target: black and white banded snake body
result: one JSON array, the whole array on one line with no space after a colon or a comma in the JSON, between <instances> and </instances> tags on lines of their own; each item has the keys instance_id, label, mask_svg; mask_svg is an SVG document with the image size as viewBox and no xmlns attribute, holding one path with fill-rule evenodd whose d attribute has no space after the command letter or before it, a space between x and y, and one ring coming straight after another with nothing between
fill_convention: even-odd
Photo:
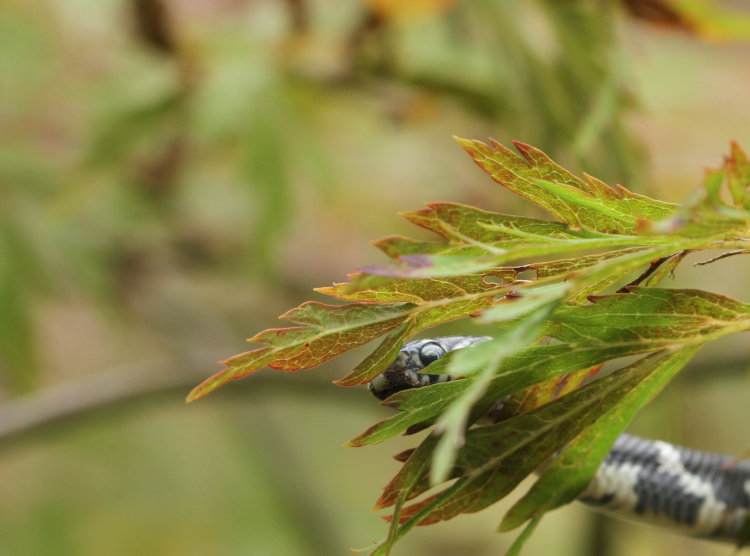
<instances>
[{"instance_id":1,"label":"black and white banded snake body","mask_svg":"<svg viewBox=\"0 0 750 556\"><path fill-rule=\"evenodd\" d=\"M730 456L683 448L661 441L645 439L622 433L618 438L586 489L578 496L580 501L616 516L671 528L692 536L735 542L746 541L744 528L750 506L750 461L735 462ZM469 347L490 338L473 336L450 336L413 341L405 344L392 364L369 384L370 391L381 400L401 390L450 381L455 377L444 374L428 374L418 372L450 351Z\"/></svg>"}]
</instances>

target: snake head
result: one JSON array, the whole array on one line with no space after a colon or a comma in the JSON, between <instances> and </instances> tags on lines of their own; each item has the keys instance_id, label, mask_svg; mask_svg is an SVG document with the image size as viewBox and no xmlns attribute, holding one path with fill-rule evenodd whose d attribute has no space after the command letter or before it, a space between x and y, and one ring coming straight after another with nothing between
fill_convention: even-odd
<instances>
[{"instance_id":1,"label":"snake head","mask_svg":"<svg viewBox=\"0 0 750 556\"><path fill-rule=\"evenodd\" d=\"M369 384L369 389L377 398L384 400L399 391L426 386L438 383L447 382L456 378L450 375L421 373L431 363L440 359L447 353L454 350L464 348L489 339L489 337L461 336L450 336L418 340L407 343L402 347L393 363Z\"/></svg>"}]
</instances>

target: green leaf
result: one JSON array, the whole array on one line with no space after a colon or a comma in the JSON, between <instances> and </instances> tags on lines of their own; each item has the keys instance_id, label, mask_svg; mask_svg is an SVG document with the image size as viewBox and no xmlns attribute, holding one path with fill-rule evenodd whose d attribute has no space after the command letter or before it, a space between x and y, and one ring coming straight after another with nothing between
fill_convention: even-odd
<instances>
[{"instance_id":1,"label":"green leaf","mask_svg":"<svg viewBox=\"0 0 750 556\"><path fill-rule=\"evenodd\" d=\"M560 241L577 238L598 237L593 232L573 230L561 223L497 213L457 203L429 203L428 208L400 214L409 221L433 232L442 238L443 242L420 242L398 236L392 236L379 240L375 245L393 258L416 254L428 254L476 256L517 245L524 245L531 242Z\"/></svg>"},{"instance_id":2,"label":"green leaf","mask_svg":"<svg viewBox=\"0 0 750 556\"><path fill-rule=\"evenodd\" d=\"M554 345L529 347L507 357L494 367L482 401L485 407L493 401L532 385L554 377L595 366L611 359L668 348L673 345L699 345L725 334L750 328L750 306L720 295L694 290L662 290L651 288L637 288L626 294L619 294L598 299L596 303L588 306L560 306L549 318L546 333L565 343ZM422 389L403 391L389 398L388 404L401 410L398 414L375 425L350 442L351 447L381 442L415 425L435 417L466 394L470 381L464 380L430 386ZM445 369L439 368L430 371L469 375L472 368L481 368L499 343L494 340L445 357Z\"/></svg>"},{"instance_id":3,"label":"green leaf","mask_svg":"<svg viewBox=\"0 0 750 556\"><path fill-rule=\"evenodd\" d=\"M359 273L350 275L351 282L336 284L330 287L316 288L316 291L350 301L373 302L407 302L417 304L442 300L454 300L459 297L467 299L471 296L486 297L504 292L503 284L513 282L516 272L511 268L490 271L490 272L436 279L428 278L408 280L400 280ZM499 284L487 281L496 278L500 280Z\"/></svg>"},{"instance_id":4,"label":"green leaf","mask_svg":"<svg viewBox=\"0 0 750 556\"><path fill-rule=\"evenodd\" d=\"M430 278L441 278L458 275L480 273L504 264L554 255L569 255L589 251L621 247L620 251L612 252L609 257L611 266L629 260L630 266L627 270L632 271L653 259L689 249L716 249L722 246L719 242L738 233L750 232L737 224L742 221L747 227L750 223L736 219L717 219L714 226L705 221L689 228L684 226L680 231L685 237L670 235L652 235L637 237L616 235L602 238L581 239L550 243L526 245L513 247L493 256L489 255L477 257L470 256L419 254L403 256L399 260L408 264L367 266L361 270L366 273L380 276L405 279ZM605 275L611 276L610 266L602 266ZM540 262L532 262L514 268L525 268Z\"/></svg>"},{"instance_id":5,"label":"green leaf","mask_svg":"<svg viewBox=\"0 0 750 556\"><path fill-rule=\"evenodd\" d=\"M530 537L541 520L543 514L539 514L532 519L521 534L517 537L511 546L506 552L505 556L517 556L520 554L524 544Z\"/></svg>"},{"instance_id":6,"label":"green leaf","mask_svg":"<svg viewBox=\"0 0 750 556\"><path fill-rule=\"evenodd\" d=\"M735 206L746 210L750 210L750 163L746 154L739 146L736 142L731 142L731 155L726 159L725 164L727 175L727 183Z\"/></svg>"},{"instance_id":7,"label":"green leaf","mask_svg":"<svg viewBox=\"0 0 750 556\"><path fill-rule=\"evenodd\" d=\"M584 307L562 306L552 317L547 333L558 340L574 345L581 344L592 345L597 343L609 346L634 344L646 347L650 345L656 349L672 344L701 343L729 333L747 329L750 324L750 306L722 295L696 290L675 290L652 288L636 288L625 294L617 294L594 299L595 303Z\"/></svg>"},{"instance_id":8,"label":"green leaf","mask_svg":"<svg viewBox=\"0 0 750 556\"><path fill-rule=\"evenodd\" d=\"M496 182L517 194L527 198L572 228L613 234L632 234L636 232L639 220L658 220L666 218L675 212L677 205L666 203L633 193L620 186L614 189L597 180L582 180L556 164L542 152L526 144L513 142L522 156L517 155L492 139L489 146L481 142L456 138L478 165L491 175Z\"/></svg>"},{"instance_id":9,"label":"green leaf","mask_svg":"<svg viewBox=\"0 0 750 556\"><path fill-rule=\"evenodd\" d=\"M663 357L642 359L642 365L652 365L652 370L639 386L622 396L618 404L590 427L586 429L564 449L562 453L545 470L526 495L507 512L498 530L506 531L517 527L529 519L537 519L544 513L573 500L588 484L616 439L642 406L655 396L692 357L702 344L697 344L666 353Z\"/></svg>"},{"instance_id":10,"label":"green leaf","mask_svg":"<svg viewBox=\"0 0 750 556\"><path fill-rule=\"evenodd\" d=\"M730 145L730 154L725 158L722 166L716 169L707 170L707 175L704 181L704 188L711 203L715 207L726 206L721 198L722 186L726 184L734 206L738 209L750 210L750 163L746 154L736 142L732 141Z\"/></svg>"},{"instance_id":11,"label":"green leaf","mask_svg":"<svg viewBox=\"0 0 750 556\"><path fill-rule=\"evenodd\" d=\"M397 259L403 255L416 254L455 254L453 248L446 242L424 242L401 236L389 236L375 241L374 245L382 251L389 257L393 259ZM466 248L459 251L460 254L469 255L480 255L485 251L479 248Z\"/></svg>"},{"instance_id":12,"label":"green leaf","mask_svg":"<svg viewBox=\"0 0 750 556\"><path fill-rule=\"evenodd\" d=\"M436 423L434 433L442 435L435 451L432 470L431 482L433 486L445 481L449 476L456 458L457 451L464 444L464 435L472 408L481 400L493 378L497 368L504 359L538 340L547 317L559 303L559 297L545 299L545 306L537 305L537 310L500 334L497 339L474 346L459 353L451 360L449 367L451 374L468 375L471 384L442 414ZM470 369L481 369L481 371L471 374Z\"/></svg>"},{"instance_id":13,"label":"green leaf","mask_svg":"<svg viewBox=\"0 0 750 556\"><path fill-rule=\"evenodd\" d=\"M492 402L537 383L611 360L648 351L651 347L644 345L593 346L581 345L557 344L528 347L502 361L487 389L484 403L488 405ZM392 396L384 403L401 411L393 416L376 424L349 442L348 446L362 446L380 443L407 430L411 426L424 422L438 415L451 403L460 397L468 387L469 381L461 380L400 392Z\"/></svg>"},{"instance_id":14,"label":"green leaf","mask_svg":"<svg viewBox=\"0 0 750 556\"><path fill-rule=\"evenodd\" d=\"M732 332L750 329L750 306L720 295L696 290L665 290L650 288L637 288L626 294L618 294L598 299L596 303L586 306L561 305L549 318L546 333L564 343L559 345L528 347L504 359L491 371L493 378L489 381L483 403L487 405L493 401L537 383L624 356L659 350L675 345L698 345ZM349 442L349 446L361 446L382 442L438 415L462 396L469 387L469 381L455 381L414 390L402 391L388 399L387 404L402 410L398 414L375 425ZM497 346L497 342L487 342L458 353L447 359L461 361ZM469 374L470 366L450 371L451 365L446 365L446 371L462 375ZM486 359L476 359L474 368L480 368ZM439 368L430 372L444 372Z\"/></svg>"},{"instance_id":15,"label":"green leaf","mask_svg":"<svg viewBox=\"0 0 750 556\"><path fill-rule=\"evenodd\" d=\"M188 402L198 399L231 380L244 377L265 366L286 371L294 371L310 368L344 352L364 344L400 326L400 333L386 339L377 352L348 375L337 382L341 385L350 386L367 382L379 374L388 364L387 356L397 353L398 341L402 342L411 334L440 323L474 314L492 305L494 296L505 291L505 286L483 281L485 276L503 276L497 272L484 275L472 276L451 281L419 280L405 284L391 280L375 280L380 284L368 286L350 296L369 300L337 307L310 301L279 317L303 326L265 330L247 341L268 344L265 347L235 356L224 362L227 367L198 386L188 395ZM368 301L375 299L411 299L420 303L373 303ZM347 288L338 285L331 288L320 288L326 293L332 294Z\"/></svg>"},{"instance_id":16,"label":"green leaf","mask_svg":"<svg viewBox=\"0 0 750 556\"><path fill-rule=\"evenodd\" d=\"M348 375L334 382L342 386L349 386L361 384L383 372L395 359L398 353L405 341L410 335L415 327L415 320L409 319L397 329L388 334L377 348Z\"/></svg>"},{"instance_id":17,"label":"green leaf","mask_svg":"<svg viewBox=\"0 0 750 556\"><path fill-rule=\"evenodd\" d=\"M468 381L457 381L439 384L415 390L405 390L390 397L385 403L391 406L395 406L403 411L390 418L375 424L366 431L348 442L347 446L356 447L380 443L407 430L411 426L424 422L437 415L464 391L468 386Z\"/></svg>"},{"instance_id":18,"label":"green leaf","mask_svg":"<svg viewBox=\"0 0 750 556\"><path fill-rule=\"evenodd\" d=\"M543 286L524 288L521 293L512 296L507 295L493 307L483 312L479 317L480 322L487 323L502 322L511 320L537 312L546 315L545 306L557 305L565 298L571 284L565 282Z\"/></svg>"},{"instance_id":19,"label":"green leaf","mask_svg":"<svg viewBox=\"0 0 750 556\"><path fill-rule=\"evenodd\" d=\"M419 482L428 473L433 453L439 438L430 434L410 455L400 473L396 475L386 487L376 503L374 509L378 510L389 507L397 503L398 499L403 496L405 501L413 492Z\"/></svg>"},{"instance_id":20,"label":"green leaf","mask_svg":"<svg viewBox=\"0 0 750 556\"><path fill-rule=\"evenodd\" d=\"M424 525L451 518L461 513L476 512L492 504L510 492L522 479L577 436L581 430L591 426L618 404L623 396L637 388L674 356L672 350L662 350L587 385L532 412L497 424L473 428L466 434L466 443L456 464L465 471L453 485L421 502L405 508L401 513L403 522L397 534L398 539L416 525Z\"/></svg>"},{"instance_id":21,"label":"green leaf","mask_svg":"<svg viewBox=\"0 0 750 556\"><path fill-rule=\"evenodd\" d=\"M209 393L230 380L241 378L265 366L290 371L313 367L345 351L362 345L399 326L413 313L414 305L405 303L389 304L352 304L340 306L332 306L314 302L308 302L284 314L281 318L303 326L265 330L247 341L268 345L262 348L234 356L223 363L228 367L197 386L188 396L188 401L192 401Z\"/></svg>"}]
</instances>

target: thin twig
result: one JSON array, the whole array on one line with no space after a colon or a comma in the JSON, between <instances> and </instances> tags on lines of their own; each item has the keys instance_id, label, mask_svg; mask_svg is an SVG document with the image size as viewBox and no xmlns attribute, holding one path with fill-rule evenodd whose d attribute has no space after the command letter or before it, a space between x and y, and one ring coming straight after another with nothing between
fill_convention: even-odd
<instances>
[{"instance_id":1,"label":"thin twig","mask_svg":"<svg viewBox=\"0 0 750 556\"><path fill-rule=\"evenodd\" d=\"M710 264L719 260L725 258L732 256L743 254L750 253L750 249L743 249L727 252L707 260L694 263L694 266L701 266Z\"/></svg>"},{"instance_id":2,"label":"thin twig","mask_svg":"<svg viewBox=\"0 0 750 556\"><path fill-rule=\"evenodd\" d=\"M662 257L652 261L647 269L633 281L618 289L616 293L628 293L630 288L638 285L650 276L665 262L675 256L679 256L684 255L687 251L684 250L677 253Z\"/></svg>"}]
</instances>

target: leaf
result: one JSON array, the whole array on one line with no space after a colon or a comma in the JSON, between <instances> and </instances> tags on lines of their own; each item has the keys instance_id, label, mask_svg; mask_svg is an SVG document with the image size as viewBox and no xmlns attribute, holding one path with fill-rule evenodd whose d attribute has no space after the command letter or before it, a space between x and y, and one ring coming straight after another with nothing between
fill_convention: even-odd
<instances>
[{"instance_id":1,"label":"leaf","mask_svg":"<svg viewBox=\"0 0 750 556\"><path fill-rule=\"evenodd\" d=\"M655 372L675 356L671 350L664 350L648 356L601 379L591 382L567 396L558 399L532 412L498 424L474 428L467 433L465 446L457 462L458 466L465 470L461 478L441 492L403 510L401 515L403 521L395 538L400 538L416 524L424 525L451 518L461 513L476 512L492 504L507 494L526 476L552 455L578 435L581 430L596 423L599 418L617 405L622 397L640 386Z\"/></svg>"},{"instance_id":2,"label":"leaf","mask_svg":"<svg viewBox=\"0 0 750 556\"><path fill-rule=\"evenodd\" d=\"M520 535L516 539L506 553L505 556L518 556L521 552L523 546L534 531L541 520L542 514L539 514L533 518Z\"/></svg>"},{"instance_id":3,"label":"leaf","mask_svg":"<svg viewBox=\"0 0 750 556\"><path fill-rule=\"evenodd\" d=\"M546 315L545 306L558 305L565 297L570 287L570 283L557 283L552 285L525 288L521 293L506 296L493 307L484 311L478 318L480 322L488 323L508 321L538 312Z\"/></svg>"},{"instance_id":4,"label":"leaf","mask_svg":"<svg viewBox=\"0 0 750 556\"><path fill-rule=\"evenodd\" d=\"M407 264L367 266L362 269L363 273L394 278L432 278L453 276L463 274L479 273L491 268L521 260L544 256L577 254L605 249L620 248L617 252L613 252L610 257L615 257L650 247L655 250L663 246L665 253L669 254L698 245L710 244L712 240L722 240L725 234L718 234L715 229L709 230L706 225L702 225L699 230L693 229L687 230L697 237L677 238L673 236L659 235L651 235L642 237L613 235L608 237L574 239L562 242L551 240L546 243L519 244L500 252L491 246L485 246L485 251L496 255L467 256L451 254L413 254L401 256L400 261ZM726 222L722 221L718 226L726 226ZM710 236L711 233L717 234L715 238Z\"/></svg>"},{"instance_id":5,"label":"leaf","mask_svg":"<svg viewBox=\"0 0 750 556\"><path fill-rule=\"evenodd\" d=\"M709 169L703 185L707 193L707 198L714 207L725 206L721 198L722 186L726 185L735 207L739 209L750 210L750 163L746 154L733 140L730 145L730 155L725 157L723 165L716 169Z\"/></svg>"},{"instance_id":6,"label":"leaf","mask_svg":"<svg viewBox=\"0 0 750 556\"><path fill-rule=\"evenodd\" d=\"M18 393L30 390L35 381L38 368L36 341L27 292L23 289L23 282L18 279L9 265L2 261L0 265L0 305L3 309L0 318L0 336L4 339L0 346L0 362L5 372L3 377L5 384L8 389Z\"/></svg>"},{"instance_id":7,"label":"leaf","mask_svg":"<svg viewBox=\"0 0 750 556\"><path fill-rule=\"evenodd\" d=\"M610 346L634 344L646 347L650 344L655 349L671 344L704 342L729 333L746 329L750 322L750 306L722 295L696 290L675 290L652 288L637 288L626 294L618 294L594 299L595 303L584 307L563 306L553 315L547 333L558 340L575 345L580 344L592 345L598 343Z\"/></svg>"},{"instance_id":8,"label":"leaf","mask_svg":"<svg viewBox=\"0 0 750 556\"><path fill-rule=\"evenodd\" d=\"M330 287L316 288L315 291L347 300L366 302L408 302L416 304L460 297L476 296L485 297L505 292L503 285L513 281L516 273L513 268L492 270L488 272L437 279L428 278L409 280L399 280L358 273L350 275L351 282L336 284ZM488 279L500 278L500 283L491 283Z\"/></svg>"},{"instance_id":9,"label":"leaf","mask_svg":"<svg viewBox=\"0 0 750 556\"><path fill-rule=\"evenodd\" d=\"M406 530L416 524L427 524L452 517L460 513L477 511L503 497L527 474L589 426L602 420L580 444L581 450L589 448L605 429L615 431L601 441L600 458L638 408L670 379L672 374L684 365L701 345L722 334L750 327L750 307L725 297L696 290L659 290L652 288L637 288L628 293L605 297L586 307L562 306L550 316L549 334L569 343L563 347L578 345L590 347L600 343L609 347L632 348L636 345L655 352L630 366L580 388L534 411L489 427L475 427L466 432L466 444L459 453L455 468L450 474L445 471L441 478L460 476L454 485L439 493L399 511ZM575 474L574 488L565 482L551 480L540 487L524 506L504 522L503 528L517 525L571 499L587 483L580 477L589 478L599 464L595 461L582 468L588 475ZM415 470L407 461L403 470L417 494L421 491ZM380 503L394 500L393 493L387 488ZM570 448L575 455L569 465L581 458L574 441ZM509 447L500 456L496 456L492 446ZM487 386L488 398L498 399L497 391ZM559 346L536 346L525 351L531 352ZM401 491L397 500L410 499L412 492L404 497ZM550 497L552 488L561 498ZM653 381L647 378L657 372ZM671 346L687 346L677 350ZM481 433L492 437L477 437Z\"/></svg>"},{"instance_id":10,"label":"leaf","mask_svg":"<svg viewBox=\"0 0 750 556\"><path fill-rule=\"evenodd\" d=\"M532 411L558 397L578 388L586 377L594 375L601 365L597 365L593 367L581 369L574 372L540 382L513 394L503 403L500 411L493 413L494 421L502 421Z\"/></svg>"},{"instance_id":11,"label":"leaf","mask_svg":"<svg viewBox=\"0 0 750 556\"><path fill-rule=\"evenodd\" d=\"M415 327L415 320L409 319L398 328L387 335L375 351L359 364L355 368L349 375L335 381L335 384L343 386L351 386L364 383L370 378L376 376L385 370L394 360L405 341L411 334Z\"/></svg>"},{"instance_id":12,"label":"leaf","mask_svg":"<svg viewBox=\"0 0 750 556\"><path fill-rule=\"evenodd\" d=\"M734 140L731 144L731 154L725 161L725 166L727 174L727 184L735 206L746 210L750 210L750 163L746 154Z\"/></svg>"},{"instance_id":13,"label":"leaf","mask_svg":"<svg viewBox=\"0 0 750 556\"><path fill-rule=\"evenodd\" d=\"M476 405L486 408L495 401L529 386L583 369L589 369L607 361L631 355L667 349L674 345L699 345L726 334L750 328L750 306L720 295L696 290L663 290L651 288L637 288L626 294L618 294L598 299L596 303L585 307L562 305L549 317L546 333L564 343L553 345L528 347L503 359L492 372L494 376L487 386L485 394ZM470 386L470 381L461 380L398 393L387 400L387 404L402 410L398 414L375 425L349 442L349 446L362 446L382 442L418 423L424 422L438 415L463 395ZM499 344L487 342L445 358L451 363L459 354L465 360L481 350L489 350ZM470 366L459 369L459 374L469 374ZM482 358L474 362L481 369Z\"/></svg>"},{"instance_id":14,"label":"leaf","mask_svg":"<svg viewBox=\"0 0 750 556\"><path fill-rule=\"evenodd\" d=\"M633 193L620 186L613 188L587 175L582 179L574 176L548 159L543 153L525 145L516 144L523 157L493 141L490 146L480 142L459 139L460 143L494 179L515 193L531 199L554 215L561 222L547 222L531 219L525 220L453 204L431 204L428 209L404 214L407 218L441 236L444 243L388 238L379 244L390 256L399 260L402 264L364 267L365 273L396 278L438 278L483 272L494 267L536 257L615 248L610 256L611 264L625 251L652 247L653 260L690 249L709 248L713 244L749 234L750 213L730 212L722 213L695 206L679 210L677 206ZM598 283L587 283L588 290L575 297L579 300L612 284L618 274L605 264L606 274ZM742 155L734 153L742 168ZM542 261L530 261L527 265L538 264Z\"/></svg>"},{"instance_id":15,"label":"leaf","mask_svg":"<svg viewBox=\"0 0 750 556\"><path fill-rule=\"evenodd\" d=\"M424 242L401 236L389 236L375 241L374 245L382 251L389 257L393 259L397 259L403 255L432 253L437 254L452 253L452 247L446 242ZM461 253L467 255L478 255L484 251L479 248L468 249L468 248Z\"/></svg>"},{"instance_id":16,"label":"leaf","mask_svg":"<svg viewBox=\"0 0 750 556\"><path fill-rule=\"evenodd\" d=\"M348 442L346 446L357 447L380 443L392 437L402 433L415 424L421 423L441 413L443 409L449 405L450 401L458 397L458 394L467 388L469 382L463 381L453 381L415 390L405 390L390 397L384 403L393 407L397 407L403 411L390 418L376 424L363 433Z\"/></svg>"},{"instance_id":17,"label":"leaf","mask_svg":"<svg viewBox=\"0 0 750 556\"><path fill-rule=\"evenodd\" d=\"M596 346L557 344L526 348L502 361L487 389L485 405L536 383L593 366L612 359L642 353L648 349L645 345ZM393 395L384 403L401 411L393 416L374 425L360 435L351 440L347 445L355 447L380 443L407 430L411 426L428 420L439 414L468 388L468 381L453 381L413 390L406 390Z\"/></svg>"},{"instance_id":18,"label":"leaf","mask_svg":"<svg viewBox=\"0 0 750 556\"><path fill-rule=\"evenodd\" d=\"M470 249L490 250L494 248L505 248L518 244L526 244L530 242L545 242L552 238L559 240L573 239L593 236L585 231L576 231L561 223L518 216L513 216L487 211L466 205L454 203L428 203L428 208L410 212L401 213L407 220L439 235L451 245L451 249L447 249L440 254L472 254L462 252Z\"/></svg>"},{"instance_id":19,"label":"leaf","mask_svg":"<svg viewBox=\"0 0 750 556\"><path fill-rule=\"evenodd\" d=\"M632 234L636 232L639 220L658 220L666 218L675 212L677 205L666 203L633 193L620 186L614 189L597 180L582 180L556 164L542 152L526 144L513 142L521 155L517 155L492 139L489 146L481 142L455 138L474 159L476 163L491 175L496 182L514 192L527 198L573 229L578 229L617 234Z\"/></svg>"},{"instance_id":20,"label":"leaf","mask_svg":"<svg viewBox=\"0 0 750 556\"><path fill-rule=\"evenodd\" d=\"M730 5L726 5L709 0L674 0L669 4L672 8L705 38L714 41L741 40L745 41L750 39L750 18L744 10L732 9Z\"/></svg>"},{"instance_id":21,"label":"leaf","mask_svg":"<svg viewBox=\"0 0 750 556\"><path fill-rule=\"evenodd\" d=\"M379 510L394 505L400 497L407 496L411 494L421 479L427 474L434 449L438 441L438 437L430 435L411 454L402 470L387 486L375 504L374 510Z\"/></svg>"},{"instance_id":22,"label":"leaf","mask_svg":"<svg viewBox=\"0 0 750 556\"><path fill-rule=\"evenodd\" d=\"M564 343L556 346L533 346L503 360L493 371L494 377L488 388L488 396L496 400L521 389L554 377L597 365L611 359L661 349L674 344L697 344L750 327L750 306L720 295L696 290L673 290L650 288L637 288L626 294L617 294L597 299L596 303L586 306L562 305L550 316L545 333ZM351 447L381 442L404 431L411 426L436 416L462 395L468 386L464 380L412 390L402 391L389 398L386 403L401 410L398 414L375 425L350 442ZM492 342L469 348L474 351L491 349L496 344ZM459 374L467 374L467 369L462 369ZM443 372L439 367L431 372ZM467 357L472 351L466 350Z\"/></svg>"},{"instance_id":23,"label":"leaf","mask_svg":"<svg viewBox=\"0 0 750 556\"><path fill-rule=\"evenodd\" d=\"M680 207L610 186L588 175L576 177L533 147L516 142L517 154L497 143L458 140L482 168L507 189L538 204L554 217L553 221L500 214L456 203L432 203L403 217L436 235L431 242L390 235L375 244L392 259L389 264L369 266L349 275L349 282L317 289L321 293L349 302L339 306L308 302L281 316L296 326L266 330L250 339L264 346L226 360L226 368L197 387L189 396L190 401L264 366L289 371L303 370L382 336L379 346L336 384L349 386L368 382L391 364L404 342L420 330L470 315L498 330L490 341L447 355L427 368L427 373L445 373L462 379L397 393L382 403L400 411L351 440L349 446L364 446L435 425L434 430L417 448L400 454L403 465L379 498L376 508L395 507L387 539L372 552L383 554L412 527L479 510L505 496L527 475L554 457L535 485L507 514L500 528L507 529L532 521L510 550L517 552L545 512L573 499L590 478L613 441L642 404L664 386L701 345L729 333L750 330L750 306L718 294L688 289L667 290L654 287L674 272L687 253L707 249L729 250L710 261L750 251L750 211L748 207L750 168L746 155L735 144L722 166L709 172L703 185ZM604 363L628 356L641 358L605 377L586 382ZM531 346L541 337L553 343Z\"/></svg>"},{"instance_id":24,"label":"leaf","mask_svg":"<svg viewBox=\"0 0 750 556\"><path fill-rule=\"evenodd\" d=\"M446 481L453 467L457 452L464 444L464 435L472 408L481 400L502 360L538 340L547 317L559 303L559 297L545 300L545 306L538 305L536 311L503 332L495 340L478 345L457 354L450 363L451 374L468 375L467 380L472 382L459 397L446 408L436 423L434 434L442 434L434 454L431 481L433 486ZM475 374L469 374L466 369L482 369Z\"/></svg>"},{"instance_id":25,"label":"leaf","mask_svg":"<svg viewBox=\"0 0 750 556\"><path fill-rule=\"evenodd\" d=\"M388 357L398 351L395 347L411 334L440 323L474 314L492 305L494 296L505 291L505 286L486 282L485 277L504 275L500 272L449 280L419 280L406 283L389 280L361 278L370 285L360 287L360 292L347 293L345 284L320 289L326 293L368 300L336 307L311 301L279 317L305 326L265 330L247 341L268 344L264 347L235 356L224 362L227 367L198 386L188 395L188 402L198 399L231 380L244 377L265 366L286 371L294 371L310 368L346 351L364 344L400 326L400 332L386 339L377 352L337 383L346 387L369 381L383 371L389 363ZM383 299L411 299L420 303L372 303Z\"/></svg>"},{"instance_id":26,"label":"leaf","mask_svg":"<svg viewBox=\"0 0 750 556\"><path fill-rule=\"evenodd\" d=\"M527 520L539 518L545 512L572 501L586 487L616 439L620 435L639 409L659 392L675 374L685 366L702 344L697 344L676 350L659 360L650 360L654 365L652 371L637 389L632 390L623 396L618 405L599 419L597 423L582 432L576 439L572 441L542 474L526 495L507 512L499 528L502 532L517 527Z\"/></svg>"},{"instance_id":27,"label":"leaf","mask_svg":"<svg viewBox=\"0 0 750 556\"><path fill-rule=\"evenodd\" d=\"M345 351L362 345L402 324L413 313L414 305L405 303L391 304L352 304L340 306L332 306L314 302L308 302L284 314L281 318L304 326L266 330L247 340L256 343L268 344L264 347L235 356L224 362L227 368L211 377L195 388L188 396L188 401L192 401L209 393L230 380L241 378L265 366L290 371L313 367Z\"/></svg>"},{"instance_id":28,"label":"leaf","mask_svg":"<svg viewBox=\"0 0 750 556\"><path fill-rule=\"evenodd\" d=\"M400 214L408 220L438 235L445 241L441 243L433 242L420 242L398 236L392 236L379 240L375 245L393 258L414 254L430 254L474 256L515 245L522 245L531 242L543 242L550 239L561 240L595 236L589 232L573 230L560 223L518 216L513 216L487 211L466 205L455 203L428 203L428 208Z\"/></svg>"},{"instance_id":29,"label":"leaf","mask_svg":"<svg viewBox=\"0 0 750 556\"><path fill-rule=\"evenodd\" d=\"M38 377L39 365L39 348L34 326L33 307L29 289L30 285L45 288L41 262L37 258L37 250L30 238L24 236L14 225L18 215L10 210L0 218L0 306L2 310L0 315L0 360L0 368L3 372L4 386L10 391L17 394L28 391L33 387Z\"/></svg>"}]
</instances>

